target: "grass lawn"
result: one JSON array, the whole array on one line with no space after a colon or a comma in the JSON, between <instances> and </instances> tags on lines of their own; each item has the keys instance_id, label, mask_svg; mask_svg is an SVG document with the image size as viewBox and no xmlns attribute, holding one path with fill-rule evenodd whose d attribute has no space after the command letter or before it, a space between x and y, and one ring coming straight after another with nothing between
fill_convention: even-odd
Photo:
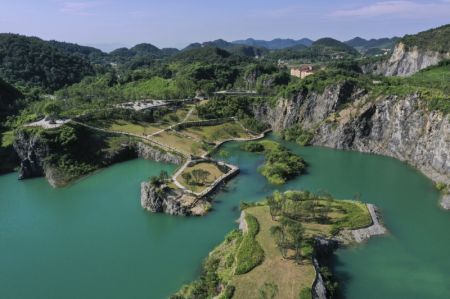
<instances>
[{"instance_id":1,"label":"grass lawn","mask_svg":"<svg viewBox=\"0 0 450 299\"><path fill-rule=\"evenodd\" d=\"M263 248L265 257L263 263L244 275L237 275L232 278L231 282L236 288L235 293L233 298L252 298L259 299L259 291L265 283L274 283L278 288L278 295L274 298L298 298L299 291L306 287L311 287L315 277L315 273L313 265L309 262L305 262L299 266L295 261L283 259L270 232L270 228L278 223L272 220L267 206L255 207L246 209L245 212L250 214L256 217L261 227L256 239Z\"/></svg>"},{"instance_id":2,"label":"grass lawn","mask_svg":"<svg viewBox=\"0 0 450 299\"><path fill-rule=\"evenodd\" d=\"M180 133L202 140L212 143L218 143L224 140L235 138L247 138L251 136L239 125L235 122L231 122L213 126L209 126L191 127L180 131Z\"/></svg>"},{"instance_id":3,"label":"grass lawn","mask_svg":"<svg viewBox=\"0 0 450 299\"><path fill-rule=\"evenodd\" d=\"M164 144L170 147L178 149L183 152L188 154L199 155L203 154L205 151L201 148L201 144L194 140L176 133L170 132L163 132L156 135L151 138L160 143Z\"/></svg>"},{"instance_id":4,"label":"grass lawn","mask_svg":"<svg viewBox=\"0 0 450 299\"><path fill-rule=\"evenodd\" d=\"M202 191L208 187L216 180L221 176L224 174L217 166L216 164L212 163L205 162L201 162L191 167L188 167L176 178L178 182L179 182L190 190L194 192L200 192ZM196 169L202 169L207 171L211 174L206 178L204 185L189 184L186 181L182 176L183 173L191 173Z\"/></svg>"},{"instance_id":5,"label":"grass lawn","mask_svg":"<svg viewBox=\"0 0 450 299\"><path fill-rule=\"evenodd\" d=\"M132 122L121 120L116 120L111 123L107 129L114 131L118 131L122 132L135 134L140 135L148 135L156 132L162 129L163 127L164 126L159 126L157 125L144 122Z\"/></svg>"}]
</instances>

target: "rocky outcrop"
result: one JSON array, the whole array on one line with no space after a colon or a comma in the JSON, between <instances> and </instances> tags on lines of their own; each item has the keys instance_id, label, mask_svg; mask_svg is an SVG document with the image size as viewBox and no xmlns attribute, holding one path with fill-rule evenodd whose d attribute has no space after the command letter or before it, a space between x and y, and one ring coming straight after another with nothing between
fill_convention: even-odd
<instances>
[{"instance_id":1,"label":"rocky outcrop","mask_svg":"<svg viewBox=\"0 0 450 299\"><path fill-rule=\"evenodd\" d=\"M338 95L342 93L342 85L326 89L323 94L301 92L292 99L281 99L275 107L268 106L254 107L255 115L262 121L267 121L276 132L297 124L304 128L315 132L312 144L347 150L352 150L389 156L404 161L417 168L434 181L450 185L450 123L449 116L437 111L428 111L425 101L420 99L418 95L412 95L400 98L395 96L384 96L377 99L371 99L363 92L355 88L345 93L346 97L340 99Z\"/></svg>"},{"instance_id":2,"label":"rocky outcrop","mask_svg":"<svg viewBox=\"0 0 450 299\"><path fill-rule=\"evenodd\" d=\"M17 134L14 144L14 149L20 159L19 179L23 179L41 176L45 176L49 183L55 187L60 187L65 185L78 178L64 171L58 167L58 163L50 162L67 152L78 152L77 147L79 144L66 145L65 149L59 146L55 147L55 140L49 140L37 131L33 130L20 130ZM142 142L130 141L132 142L126 142L112 151L102 147L90 149L96 154L86 153L87 156L92 157L92 170L108 166L112 164L132 159L138 157L165 163L182 164L184 159L180 154L169 152L158 147ZM96 132L92 132L92 137L88 134L78 133L79 142L82 143L96 142L97 138L106 140L110 135L102 133L100 137ZM85 131L90 129L82 128ZM76 159L73 163L77 163ZM104 142L105 146L108 143Z\"/></svg>"},{"instance_id":3,"label":"rocky outcrop","mask_svg":"<svg viewBox=\"0 0 450 299\"><path fill-rule=\"evenodd\" d=\"M184 216L189 214L188 210L184 207L182 205L180 201L182 194L172 189L161 187L157 187L153 186L149 183L142 182L141 185L141 204L143 208L151 212L156 213L166 213L172 215L180 215Z\"/></svg>"},{"instance_id":4,"label":"rocky outcrop","mask_svg":"<svg viewBox=\"0 0 450 299\"><path fill-rule=\"evenodd\" d=\"M387 76L409 76L417 72L430 66L437 65L441 60L450 59L450 52L442 53L432 51L422 50L416 47L411 48L407 48L404 43L400 42L396 46L390 58L376 63L365 65L362 68L365 73L370 73Z\"/></svg>"},{"instance_id":5,"label":"rocky outcrop","mask_svg":"<svg viewBox=\"0 0 450 299\"><path fill-rule=\"evenodd\" d=\"M34 134L24 130L18 132L14 144L14 148L20 159L19 179L31 178L34 177L43 176L45 173L45 158L49 156L49 147L42 139L38 134Z\"/></svg>"},{"instance_id":6,"label":"rocky outcrop","mask_svg":"<svg viewBox=\"0 0 450 299\"><path fill-rule=\"evenodd\" d=\"M312 288L312 295L313 299L327 299L330 297L327 295L327 291L325 286L325 282L323 278L323 277L319 271L320 270L320 266L318 260L315 258L313 258L313 263L316 273L315 281L314 282Z\"/></svg>"},{"instance_id":7,"label":"rocky outcrop","mask_svg":"<svg viewBox=\"0 0 450 299\"><path fill-rule=\"evenodd\" d=\"M292 126L296 124L301 123L305 129L311 129L315 127L317 123L327 118L332 113L336 112L340 109L347 103L352 101L363 95L364 91L358 88L351 81L347 81L335 86L330 86L325 89L323 93L311 92L304 90L300 91L296 95L289 99L280 99L274 107L266 105L254 105L253 110L254 116L262 121L270 124L273 130L278 131Z\"/></svg>"}]
</instances>

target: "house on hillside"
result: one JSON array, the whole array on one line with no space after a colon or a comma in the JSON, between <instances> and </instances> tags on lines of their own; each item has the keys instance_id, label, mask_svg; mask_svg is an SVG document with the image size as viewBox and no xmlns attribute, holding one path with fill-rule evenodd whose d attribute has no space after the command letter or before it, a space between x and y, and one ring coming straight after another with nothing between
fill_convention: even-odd
<instances>
[{"instance_id":1,"label":"house on hillside","mask_svg":"<svg viewBox=\"0 0 450 299\"><path fill-rule=\"evenodd\" d=\"M306 77L311 75L314 74L313 66L311 65L301 65L303 66L291 68L290 72L291 76L294 76L303 79Z\"/></svg>"}]
</instances>

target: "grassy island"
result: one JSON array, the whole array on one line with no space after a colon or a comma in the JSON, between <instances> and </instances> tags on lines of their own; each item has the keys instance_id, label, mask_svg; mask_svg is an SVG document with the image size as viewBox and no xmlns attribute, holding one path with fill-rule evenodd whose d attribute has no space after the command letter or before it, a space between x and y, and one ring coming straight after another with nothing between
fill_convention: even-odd
<instances>
[{"instance_id":1,"label":"grassy island","mask_svg":"<svg viewBox=\"0 0 450 299\"><path fill-rule=\"evenodd\" d=\"M311 260L315 253L314 242L317 237L328 238L343 231L356 229L370 225L372 221L366 205L360 202L334 199L328 196L314 194L307 192L290 191L283 193L276 192L263 202L254 204L242 204L241 229L230 232L222 243L213 250L205 260L201 277L197 280L183 287L171 299L210 298L299 298L303 299L311 298L311 288L317 272ZM328 268L318 269L323 275L328 292L333 293L337 286L331 277Z\"/></svg>"},{"instance_id":2,"label":"grassy island","mask_svg":"<svg viewBox=\"0 0 450 299\"><path fill-rule=\"evenodd\" d=\"M178 182L190 190L194 192L201 192L212 184L223 175L228 172L228 170L215 163L205 161L186 167L182 173L176 178Z\"/></svg>"},{"instance_id":3,"label":"grassy island","mask_svg":"<svg viewBox=\"0 0 450 299\"><path fill-rule=\"evenodd\" d=\"M270 183L280 185L285 183L286 181L299 175L305 170L306 164L303 158L293 153L281 145L273 141L265 140L257 142L248 142L243 147L244 150L252 152L260 152L265 154L265 163L260 169L261 174L267 178Z\"/></svg>"}]
</instances>

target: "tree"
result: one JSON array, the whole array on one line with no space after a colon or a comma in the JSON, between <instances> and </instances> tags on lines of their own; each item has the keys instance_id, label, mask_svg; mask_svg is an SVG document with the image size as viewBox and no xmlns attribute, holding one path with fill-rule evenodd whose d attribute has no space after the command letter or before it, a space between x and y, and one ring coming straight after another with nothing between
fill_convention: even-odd
<instances>
[{"instance_id":1,"label":"tree","mask_svg":"<svg viewBox=\"0 0 450 299\"><path fill-rule=\"evenodd\" d=\"M188 172L184 172L186 173L182 173L182 177L186 182L187 184L191 184L190 183L192 179L192 174Z\"/></svg>"},{"instance_id":2,"label":"tree","mask_svg":"<svg viewBox=\"0 0 450 299\"><path fill-rule=\"evenodd\" d=\"M192 175L194 179L197 184L204 184L206 180L211 174L209 171L201 169L195 169L192 171Z\"/></svg>"},{"instance_id":3,"label":"tree","mask_svg":"<svg viewBox=\"0 0 450 299\"><path fill-rule=\"evenodd\" d=\"M286 254L287 252L285 247L284 236L284 232L282 228L283 227L276 225L278 226L273 226L270 228L270 232L274 238L278 248L279 248L280 252L284 259L285 257L286 259Z\"/></svg>"},{"instance_id":4,"label":"tree","mask_svg":"<svg viewBox=\"0 0 450 299\"><path fill-rule=\"evenodd\" d=\"M275 200L274 196L268 196L267 198L267 202L269 206L269 211L273 220L275 220L275 217L280 215L282 210L281 203Z\"/></svg>"},{"instance_id":5,"label":"tree","mask_svg":"<svg viewBox=\"0 0 450 299\"><path fill-rule=\"evenodd\" d=\"M306 200L302 205L302 207L306 214L305 216L307 216L304 218L310 218L314 219L316 218L316 214L314 200Z\"/></svg>"},{"instance_id":6,"label":"tree","mask_svg":"<svg viewBox=\"0 0 450 299\"><path fill-rule=\"evenodd\" d=\"M62 110L60 106L56 103L55 102L51 102L47 104L46 104L44 108L44 112L46 116L50 121L50 122L54 122L55 119L58 118L58 117Z\"/></svg>"},{"instance_id":7,"label":"tree","mask_svg":"<svg viewBox=\"0 0 450 299\"><path fill-rule=\"evenodd\" d=\"M290 235L295 249L295 258L297 262L301 262L301 256L300 251L301 245L303 240L304 230L300 222L294 223L293 222L289 224L288 229Z\"/></svg>"},{"instance_id":8,"label":"tree","mask_svg":"<svg viewBox=\"0 0 450 299\"><path fill-rule=\"evenodd\" d=\"M154 187L159 187L161 184L160 178L158 176L154 176L150 178L150 185Z\"/></svg>"},{"instance_id":9,"label":"tree","mask_svg":"<svg viewBox=\"0 0 450 299\"><path fill-rule=\"evenodd\" d=\"M159 175L159 179L163 182L164 182L168 181L170 177L168 173L166 172L168 171L162 170Z\"/></svg>"}]
</instances>

